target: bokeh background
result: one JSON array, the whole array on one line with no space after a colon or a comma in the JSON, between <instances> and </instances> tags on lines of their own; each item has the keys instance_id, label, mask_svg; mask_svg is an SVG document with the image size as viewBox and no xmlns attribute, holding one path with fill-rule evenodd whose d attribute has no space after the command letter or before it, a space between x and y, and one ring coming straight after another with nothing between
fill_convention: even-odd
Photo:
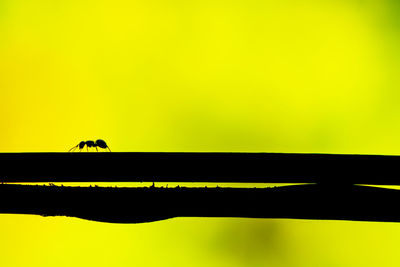
<instances>
[{"instance_id":1,"label":"bokeh background","mask_svg":"<svg viewBox=\"0 0 400 267\"><path fill-rule=\"evenodd\" d=\"M102 138L107 141L113 151L211 151L300 152L379 154L399 154L400 148L400 53L400 6L396 0L311 0L307 1L223 0L182 1L178 0L117 0L113 1L93 0L50 1L46 0L0 0L0 152L64 152L82 140ZM291 220L180 218L146 224L126 225L91 222L73 218L14 215L0 215L0 266L399 266L400 224L387 223Z\"/></svg>"}]
</instances>

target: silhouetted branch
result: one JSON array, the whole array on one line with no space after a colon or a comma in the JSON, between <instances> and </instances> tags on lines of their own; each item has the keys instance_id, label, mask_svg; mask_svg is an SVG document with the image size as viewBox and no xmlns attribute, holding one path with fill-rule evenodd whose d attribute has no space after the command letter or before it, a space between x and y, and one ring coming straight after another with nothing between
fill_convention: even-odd
<instances>
[{"instance_id":1,"label":"silhouetted branch","mask_svg":"<svg viewBox=\"0 0 400 267\"><path fill-rule=\"evenodd\" d=\"M104 222L123 223L132 223L147 222L176 217L237 217L260 218L289 218L312 219L347 220L400 222L397 204L400 199L400 191L396 190L371 187L350 185L337 187L320 185L301 185L270 188L255 188L251 189L239 188L160 188L154 187L134 188L74 187L18 185L1 184L0 189L0 213L25 214L34 214L48 216L69 216Z\"/></svg>"},{"instance_id":2,"label":"silhouetted branch","mask_svg":"<svg viewBox=\"0 0 400 267\"><path fill-rule=\"evenodd\" d=\"M154 182L211 182L302 183L357 184L387 184L400 185L400 177L397 173L400 165L400 156L364 155L308 154L260 153L152 153L143 152L111 153L78 153L0 153L0 182L99 182L103 181L122 182L137 182L141 181Z\"/></svg>"}]
</instances>

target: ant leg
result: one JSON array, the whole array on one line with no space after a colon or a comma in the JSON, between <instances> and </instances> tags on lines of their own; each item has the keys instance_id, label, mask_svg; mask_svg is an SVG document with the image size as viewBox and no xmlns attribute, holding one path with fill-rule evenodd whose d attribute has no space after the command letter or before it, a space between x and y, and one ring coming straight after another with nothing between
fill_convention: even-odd
<instances>
[{"instance_id":1,"label":"ant leg","mask_svg":"<svg viewBox=\"0 0 400 267\"><path fill-rule=\"evenodd\" d=\"M98 148L96 147L95 147L97 152L98 152Z\"/></svg>"},{"instance_id":2,"label":"ant leg","mask_svg":"<svg viewBox=\"0 0 400 267\"><path fill-rule=\"evenodd\" d=\"M110 149L107 145L107 149L109 150L110 153L112 151Z\"/></svg>"}]
</instances>

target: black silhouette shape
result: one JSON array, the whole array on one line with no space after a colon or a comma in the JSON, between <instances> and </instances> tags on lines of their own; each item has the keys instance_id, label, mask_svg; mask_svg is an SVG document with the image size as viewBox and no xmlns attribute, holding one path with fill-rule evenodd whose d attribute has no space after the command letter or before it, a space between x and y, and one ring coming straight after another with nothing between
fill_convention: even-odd
<instances>
[{"instance_id":1,"label":"black silhouette shape","mask_svg":"<svg viewBox=\"0 0 400 267\"><path fill-rule=\"evenodd\" d=\"M45 216L63 216L76 217L89 220L113 223L136 223L149 222L178 217L230 217L263 218L289 218L302 219L400 222L400 215L397 211L400 194L399 190L354 185L335 187L313 184L276 187L272 188L198 188L178 187L172 188L148 187L132 188L48 186L0 184L0 213L25 214L33 214Z\"/></svg>"},{"instance_id":2,"label":"black silhouette shape","mask_svg":"<svg viewBox=\"0 0 400 267\"><path fill-rule=\"evenodd\" d=\"M176 217L233 217L322 219L400 222L400 213L396 213L400 197L400 190L379 188L359 184L386 185L400 185L400 178L397 173L400 165L400 156L366 155L256 153L171 153L149 152L115 152L113 153L0 153L0 182L48 182L52 186L37 186L0 184L0 213L35 214L46 216L70 216L97 221L119 223L130 223L147 222ZM55 186L54 182L103 182L115 182L141 181L154 182L219 182L221 187L196 188L176 187L160 188L155 186L135 188L81 187ZM314 183L271 188L223 188L225 182L248 183Z\"/></svg>"},{"instance_id":3,"label":"black silhouette shape","mask_svg":"<svg viewBox=\"0 0 400 267\"><path fill-rule=\"evenodd\" d=\"M368 155L314 154L256 153L210 153L142 152L86 153L69 153L0 153L0 182L136 182L203 182L226 183L298 183L345 184L400 185L400 176L398 175L400 163L400 156Z\"/></svg>"},{"instance_id":4,"label":"black silhouette shape","mask_svg":"<svg viewBox=\"0 0 400 267\"><path fill-rule=\"evenodd\" d=\"M70 149L68 152L72 152L73 151L77 148L79 147L79 151L81 151L86 145L87 147L87 152L89 147L95 147L96 149L96 151L98 151L97 147L99 147L105 149L107 148L111 153L111 151L110 149L104 140L100 139L99 139L95 141L87 140L89 141L82 141L77 145Z\"/></svg>"}]
</instances>

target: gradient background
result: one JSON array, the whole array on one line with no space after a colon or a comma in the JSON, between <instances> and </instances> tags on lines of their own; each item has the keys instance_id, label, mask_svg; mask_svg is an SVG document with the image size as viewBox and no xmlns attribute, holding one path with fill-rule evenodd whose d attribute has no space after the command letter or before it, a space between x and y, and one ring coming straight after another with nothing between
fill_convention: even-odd
<instances>
[{"instance_id":1,"label":"gradient background","mask_svg":"<svg viewBox=\"0 0 400 267\"><path fill-rule=\"evenodd\" d=\"M237 151L399 154L400 148L400 59L400 4L396 1L372 0L279 1L249 0L216 0L190 1L172 0L106 1L0 0L0 152L65 151L82 140L104 138L113 151ZM290 220L181 218L146 224L126 225L91 222L73 218L14 215L0 215L0 266L399 266L400 224L390 223Z\"/></svg>"}]
</instances>

